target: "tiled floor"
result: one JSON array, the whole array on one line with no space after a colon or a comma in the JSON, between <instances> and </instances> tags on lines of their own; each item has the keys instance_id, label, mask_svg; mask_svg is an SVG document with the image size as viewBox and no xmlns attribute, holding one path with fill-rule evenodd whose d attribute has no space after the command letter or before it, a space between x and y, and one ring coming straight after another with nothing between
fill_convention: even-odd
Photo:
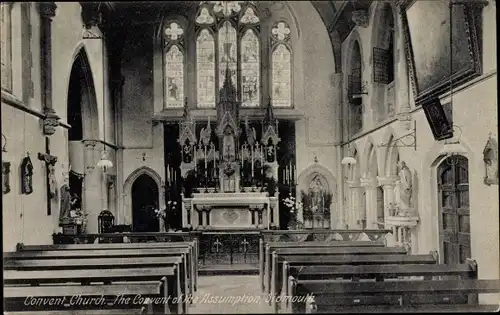
<instances>
[{"instance_id":1,"label":"tiled floor","mask_svg":"<svg viewBox=\"0 0 500 315\"><path fill-rule=\"evenodd\" d=\"M198 282L198 292L194 294L193 303L189 307L188 312L191 314L226 314L230 313L235 314L270 313L271 309L268 305L265 295L261 293L259 285L259 279L257 275L230 275L224 276L200 276Z\"/></svg>"}]
</instances>

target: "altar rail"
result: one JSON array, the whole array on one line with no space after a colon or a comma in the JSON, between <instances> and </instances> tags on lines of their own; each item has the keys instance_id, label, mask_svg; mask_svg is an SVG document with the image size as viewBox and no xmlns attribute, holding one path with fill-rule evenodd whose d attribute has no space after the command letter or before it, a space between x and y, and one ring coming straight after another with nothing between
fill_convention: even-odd
<instances>
[{"instance_id":1,"label":"altar rail","mask_svg":"<svg viewBox=\"0 0 500 315\"><path fill-rule=\"evenodd\" d=\"M272 230L260 231L264 242L296 242L319 241L327 241L325 242L334 241L371 241L382 240L386 241L386 236L392 233L392 230L388 229L357 230L342 230L320 229L316 229L312 230Z\"/></svg>"},{"instance_id":2,"label":"altar rail","mask_svg":"<svg viewBox=\"0 0 500 315\"><path fill-rule=\"evenodd\" d=\"M372 241L381 240L386 241L386 237L393 230L338 230L321 229L316 230L221 230L178 232L129 232L73 235L53 234L54 244L116 243L164 242L197 241L198 247L199 266L222 265L254 265L257 269L259 258L259 242L261 238L265 242L292 242L323 241L327 242L336 240L351 241Z\"/></svg>"}]
</instances>

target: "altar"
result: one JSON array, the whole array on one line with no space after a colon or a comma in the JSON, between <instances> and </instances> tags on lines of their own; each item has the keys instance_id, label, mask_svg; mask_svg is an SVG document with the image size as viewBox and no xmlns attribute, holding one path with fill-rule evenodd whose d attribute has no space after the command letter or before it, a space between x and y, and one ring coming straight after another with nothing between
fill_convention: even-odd
<instances>
[{"instance_id":1,"label":"altar","mask_svg":"<svg viewBox=\"0 0 500 315\"><path fill-rule=\"evenodd\" d=\"M192 228L198 230L204 230L213 229L217 230L232 229L268 229L278 225L278 200L277 196L269 197L266 192L237 192L233 193L194 193L192 198L187 198L183 199L183 226Z\"/></svg>"},{"instance_id":2,"label":"altar","mask_svg":"<svg viewBox=\"0 0 500 315\"><path fill-rule=\"evenodd\" d=\"M215 130L212 130L209 116L206 123L201 123L203 128L197 132L196 125L200 126L200 122L194 122L186 104L178 140L181 150L180 174L183 180L182 207L182 228L198 230L259 230L279 227L279 195L276 184L278 176L277 146L280 139L277 133L278 121L274 116L270 99L267 105L265 116L258 131L249 122L246 116L243 123L239 115L240 103L228 69L226 73L219 97Z\"/></svg>"}]
</instances>

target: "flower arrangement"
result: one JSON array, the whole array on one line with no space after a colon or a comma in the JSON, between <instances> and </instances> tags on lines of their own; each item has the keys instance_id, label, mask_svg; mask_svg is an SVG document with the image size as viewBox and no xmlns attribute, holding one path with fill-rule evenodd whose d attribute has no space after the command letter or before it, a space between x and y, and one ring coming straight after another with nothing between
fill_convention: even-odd
<instances>
[{"instance_id":1,"label":"flower arrangement","mask_svg":"<svg viewBox=\"0 0 500 315\"><path fill-rule=\"evenodd\" d=\"M169 214L173 213L175 211L177 204L177 202L171 200L167 202L166 208L161 210L159 209L154 210L155 213L157 218L161 220L166 231L168 230L168 222Z\"/></svg>"},{"instance_id":2,"label":"flower arrangement","mask_svg":"<svg viewBox=\"0 0 500 315\"><path fill-rule=\"evenodd\" d=\"M86 231L87 219L88 214L82 213L84 212L80 209L79 209L75 211L75 217L73 217L73 221L75 225L79 225L81 226L80 229L81 233L84 233Z\"/></svg>"},{"instance_id":3,"label":"flower arrangement","mask_svg":"<svg viewBox=\"0 0 500 315\"><path fill-rule=\"evenodd\" d=\"M291 192L288 198L283 199L283 201L284 205L289 209L289 213L291 214L288 228L291 229L296 229L304 225L303 224L303 223L297 219L297 212L302 210L303 206L302 202L296 200L296 198L291 195Z\"/></svg>"}]
</instances>

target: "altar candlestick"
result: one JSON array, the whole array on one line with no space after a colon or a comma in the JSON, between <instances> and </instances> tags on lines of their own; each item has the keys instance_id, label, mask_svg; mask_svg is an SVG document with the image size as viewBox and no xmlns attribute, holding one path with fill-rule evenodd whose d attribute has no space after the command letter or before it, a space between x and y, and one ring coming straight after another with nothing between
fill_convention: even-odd
<instances>
[{"instance_id":1,"label":"altar candlestick","mask_svg":"<svg viewBox=\"0 0 500 315\"><path fill-rule=\"evenodd\" d=\"M170 184L170 174L169 170L170 166L168 165L167 165L167 173L166 175L167 179L167 183Z\"/></svg>"},{"instance_id":2,"label":"altar candlestick","mask_svg":"<svg viewBox=\"0 0 500 315\"><path fill-rule=\"evenodd\" d=\"M296 167L297 166L293 165L294 183L296 186L297 182L297 178Z\"/></svg>"},{"instance_id":3,"label":"altar candlestick","mask_svg":"<svg viewBox=\"0 0 500 315\"><path fill-rule=\"evenodd\" d=\"M288 166L285 166L285 184L288 184Z\"/></svg>"},{"instance_id":4,"label":"altar candlestick","mask_svg":"<svg viewBox=\"0 0 500 315\"><path fill-rule=\"evenodd\" d=\"M194 158L194 168L196 171L197 161L197 153L196 146L193 146Z\"/></svg>"},{"instance_id":5,"label":"altar candlestick","mask_svg":"<svg viewBox=\"0 0 500 315\"><path fill-rule=\"evenodd\" d=\"M254 149L252 145L251 156L251 174L253 178L254 175Z\"/></svg>"}]
</instances>

